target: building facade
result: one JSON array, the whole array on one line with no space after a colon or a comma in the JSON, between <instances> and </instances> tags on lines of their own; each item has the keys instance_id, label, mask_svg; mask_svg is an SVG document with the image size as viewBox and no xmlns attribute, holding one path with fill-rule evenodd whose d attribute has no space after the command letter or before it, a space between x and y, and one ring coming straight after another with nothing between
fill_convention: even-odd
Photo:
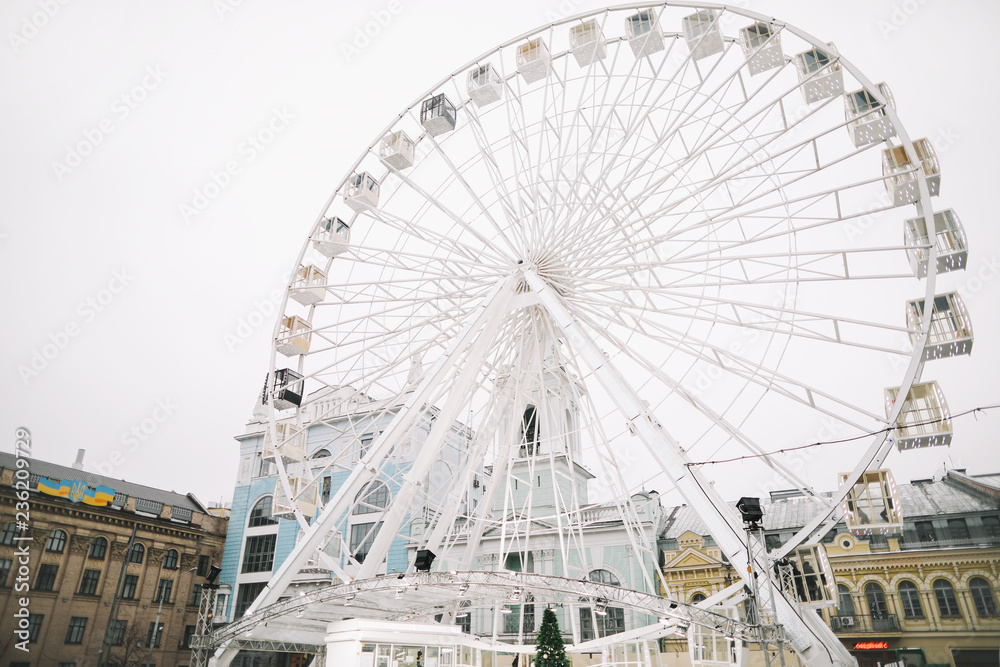
<instances>
[{"instance_id":1,"label":"building facade","mask_svg":"<svg viewBox=\"0 0 1000 667\"><path fill-rule=\"evenodd\" d=\"M1000 662L1000 613L996 596L1000 558L1000 475L970 475L956 469L934 478L897 485L904 529L899 537L855 536L841 523L822 539L836 580L836 600L819 612L862 667L874 667L900 662L908 666L938 665L996 667ZM668 510L667 526L661 534L662 566L668 595L687 602L697 602L739 579L692 510L684 506ZM790 539L810 515L809 500L799 494L774 492L768 502L763 502L766 545L774 547ZM671 642L672 649L681 657L687 649L679 642Z\"/></svg>"},{"instance_id":2,"label":"building facade","mask_svg":"<svg viewBox=\"0 0 1000 667\"><path fill-rule=\"evenodd\" d=\"M228 521L211 515L195 496L165 491L83 471L82 454L72 468L0 452L0 644L3 664L15 667L85 667L150 663L159 667L190 665L189 639L195 632L203 579L220 560Z\"/></svg>"}]
</instances>

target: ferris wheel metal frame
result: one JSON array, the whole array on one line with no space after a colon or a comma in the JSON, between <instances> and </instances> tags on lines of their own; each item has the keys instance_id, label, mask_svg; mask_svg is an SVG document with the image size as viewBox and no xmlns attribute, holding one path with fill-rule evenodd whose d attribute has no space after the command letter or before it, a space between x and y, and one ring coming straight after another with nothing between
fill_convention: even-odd
<instances>
[{"instance_id":1,"label":"ferris wheel metal frame","mask_svg":"<svg viewBox=\"0 0 1000 667\"><path fill-rule=\"evenodd\" d=\"M513 478L518 446L525 446L524 424L517 442L510 416L489 406L513 405L514 422L532 396L547 396L546 378L562 370L560 390L591 418L580 432L589 441L604 471L611 474L622 525L634 549L649 552L609 441L634 437L687 503L695 509L726 557L734 564L742 579L703 604L714 604L736 594L769 568L766 552L754 552L738 516L676 437L665 427L665 410L681 401L709 422L725 443L744 447L751 457L763 460L772 472L808 493L812 490L800 476L754 441L752 419L766 399L760 397L743 415L735 397L729 405L716 406L693 390L689 377L696 364L711 357L722 375L744 381L737 398L752 390L779 394L803 411L830 416L862 430L876 431L831 498L821 500L813 494L818 510L799 532L770 556L775 560L784 557L801 545L815 542L840 520L844 503L866 471L880 468L894 445L890 429L871 429L872 422L898 426L911 387L920 380L934 312L930 307L920 311L919 328L902 327L912 340L913 351L893 350L881 343L848 342L845 331L851 327L893 329L890 323L786 307L784 300L776 306L750 294L745 302L732 298L740 287L773 284L786 288L828 282L854 296L859 288L848 281L878 284L905 279L922 280L923 304L934 303L939 254L933 242L918 248L926 257L926 275L878 274L852 276L848 265L855 255L911 252L913 247L812 248L801 240L815 232L823 243L822 228L871 211L841 213L848 189L882 185L890 176L850 175L855 181L831 183L831 187L801 193L795 188L815 175L844 179L842 164L885 145L899 149L912 164L899 174L912 176L910 199L926 230L936 229L929 182L921 176L921 155L899 119L885 89L875 85L828 44L795 27L751 11L712 3L656 2L586 12L515 37L475 59L437 83L387 125L377 140L355 161L323 209L294 265L305 270L319 234L339 231L332 227L343 200L354 211L341 249L329 257L322 275L329 282L296 283L295 273L281 305L282 316L276 324L268 378L265 388L266 434L276 451L274 460L279 476L277 493L293 500L290 512L303 531L292 552L238 624L238 633L253 633L265 619L302 611L304 603L278 603L303 567L325 567L344 583L330 599L345 599L379 580L379 567L414 504L428 492L422 488L454 426L468 416L470 455L461 466L452 489L440 498L437 520L421 538L420 548L436 551L452 548L456 554L446 561L472 569L475 552L488 526L529 536L524 519L553 521L564 549L582 548L587 539L580 524L562 520L579 514L581 506L558 507L552 516L518 515L518 508L505 501L503 518L487 517L487 510L461 509L471 479L481 474L474 465L489 452L505 452L509 459L497 459L483 505L500 491L501 480ZM895 142L888 137L855 147L857 151L838 154L829 148L831 161L824 165L820 145L835 129L843 133L851 122L821 119L820 112L844 91L802 105L805 110L789 124L782 101L818 78L819 70L789 86L778 78L795 68L794 59L782 54L780 65L756 73L765 80L748 93L746 67L784 36L811 49L821 49L831 64L850 76L870 97L894 131ZM310 424L326 423L343 415L343 408L323 408L327 393L350 387L348 404L380 411L385 426L357 459L357 465L314 517L293 501L304 489L293 485L291 469L299 467L308 472L308 464L284 460L280 450L294 438L302 438ZM847 403L829 390L802 384L789 376L785 353L799 339L896 355L907 360L895 397L888 406L886 415L864 423L854 414L872 416L863 406L846 415ZM850 656L828 628L811 613L803 613L786 596L773 596L773 611L796 651L811 665L852 664ZM381 519L388 528L364 538L369 547L363 560L336 558L329 555L330 538L343 540L344 519L363 499L376 479L394 476L395 492ZM771 210L784 210L786 252L782 266L778 251L739 252L762 242L756 236L727 241L724 234L745 220L766 218ZM776 338L781 349L767 361L755 362L719 345L715 329L727 327L769 333L768 351ZM290 344L294 370L303 378L300 392L307 405L296 407L293 419L277 405L276 374L286 367L278 354ZM584 25L596 27L599 36L586 65L572 49L549 52L547 45L557 42L556 29ZM736 17L771 27L770 37L740 56L735 52L737 40L719 30L723 17ZM473 70L490 80L488 67L499 65L499 98L479 104L457 86ZM433 408L435 412L417 453L405 469L386 472L398 444L411 439L414 428ZM681 9L712 17L695 38L662 30L661 17ZM664 147L677 139L690 122L702 126L702 134L687 139L702 142L704 131L715 142L678 150L687 154L677 164L662 165ZM606 36L612 25L608 19L637 14L653 20L639 36ZM415 124L425 128L400 161L386 160L379 141L404 143ZM443 92L446 96L436 104L450 103L447 94L457 94L460 103L427 124L418 112ZM236 650L227 645L237 634L217 633L216 664L228 664ZM659 365L643 347L643 339L676 344ZM728 140L736 147L718 172L705 157ZM617 309L595 296L588 304L583 297L588 287L594 292L619 290L623 305ZM836 201L837 217L824 221L808 209L828 197ZM490 138L498 123L482 117L501 108L506 111L507 137ZM770 132L762 130L761 118L780 108L785 128ZM643 124L665 109L666 125L661 138L653 128L640 137ZM749 118L738 116L760 93L776 95ZM471 522L477 516L482 522L460 540L451 531L457 519ZM638 333L627 333L622 312L630 309L626 299L637 296L647 307L634 306L631 322ZM815 152L814 172L792 164L805 146ZM308 289L323 292L319 301L301 300L305 315L289 302ZM686 354L694 359L680 378L670 377L675 358ZM598 391L614 408L602 414L585 395ZM681 250L666 260L658 256L659 248L680 238ZM511 48L526 58L524 69L506 70ZM672 225L657 233L650 231L674 209L682 212ZM637 190L650 199L656 194L652 213L643 213L635 197ZM737 83L742 87L743 103L731 108L725 100ZM765 195L755 194L748 202L763 201L758 208L749 207L746 198L762 187L778 201L767 205ZM536 133L525 105L530 98L537 107L541 95ZM706 202L724 190L730 199L729 210ZM604 426L609 414L616 414L622 429L608 435ZM607 112L595 115L605 126L588 124L588 103ZM738 201L730 186L749 180L749 193ZM704 237L689 241L683 234L700 226L710 228ZM614 117L624 128L623 136L605 137ZM761 239L772 233L781 241L780 223L766 223ZM844 275L832 273L823 262L843 260ZM656 283L658 270L663 278L672 270L673 290ZM586 169L599 159L600 179L591 182ZM615 261L595 264L583 255L584 250ZM810 328L811 322L832 323L834 334ZM567 443L559 454L573 464L575 447ZM719 79L713 77L727 59L736 66ZM578 83L582 91L575 107L567 92ZM675 82L664 82L663 67L674 65ZM395 200L414 215L410 218L387 206ZM418 322L410 328L394 329L389 324L410 319ZM743 285L726 268L736 266L747 278ZM658 385L663 393L653 406L646 399ZM703 252L684 257L682 252L700 242ZM685 329L674 329L673 316L689 319ZM333 293L340 304L332 309L321 301ZM373 178L370 165L383 164L384 176ZM339 315L319 325L325 307ZM369 313L353 307L352 299L363 304L367 294ZM334 272L347 263L342 282L334 282ZM557 183L567 169L576 169L573 179ZM327 464L349 469L351 461L338 459ZM616 100L608 101L614 83L621 83ZM631 49L635 57L631 64L618 60ZM610 172L619 167L615 188L609 184ZM721 52L707 44L718 33ZM580 139L581 127L591 130L590 141ZM683 203L699 199L702 194L706 199L685 210ZM472 396L489 394L482 404L474 405ZM661 49L650 50L650 42L659 36ZM758 271L761 279L751 280L747 266ZM553 126L569 114L571 126ZM454 122L457 112L465 112L465 124ZM295 339L305 339L304 350L294 349ZM393 190L379 202L379 187ZM413 571L411 561L406 577L425 576ZM758 320L740 319L742 314L755 313ZM621 158L622 148L640 151ZM603 67L608 79L602 84L598 69ZM816 133L801 139L794 135L801 131ZM379 237L378 224L392 232ZM530 313L515 322L511 313ZM465 211L454 210L451 204L466 204ZM663 99L672 90L682 98ZM678 200L669 199L677 191L686 191ZM697 79L697 87L685 88L690 79ZM804 388L802 395L793 395L792 387ZM601 596L592 591L586 598L592 601ZM415 607L404 614L422 616ZM309 347L310 335L321 347ZM639 138L630 144L629 129ZM651 294L668 296L657 303ZM706 106L707 119L696 116ZM366 275L365 264L378 270ZM767 157L758 159L754 150L763 152ZM515 381L501 381L507 372ZM673 304L667 315L660 307ZM495 595L485 586L482 595ZM319 477L314 474L309 483L315 485ZM568 73L577 66L576 79ZM558 456L550 451L549 464ZM616 115L624 110L626 122ZM496 340L507 341L501 350ZM384 581L372 587L389 587ZM537 140L537 152L529 145ZM781 147L771 154L768 147Z\"/></svg>"}]
</instances>

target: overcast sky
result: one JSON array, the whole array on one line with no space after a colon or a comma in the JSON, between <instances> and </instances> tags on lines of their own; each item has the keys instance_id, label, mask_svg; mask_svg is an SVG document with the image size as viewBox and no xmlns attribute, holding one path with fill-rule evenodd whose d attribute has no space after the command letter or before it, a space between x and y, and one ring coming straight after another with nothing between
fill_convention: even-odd
<instances>
[{"instance_id":1,"label":"overcast sky","mask_svg":"<svg viewBox=\"0 0 1000 667\"><path fill-rule=\"evenodd\" d=\"M0 265L0 375L0 429L11 452L17 426L31 429L35 457L67 465L85 447L87 468L152 486L194 493L206 502L230 499L236 473L237 443L266 371L276 297L315 218L350 165L397 113L446 75L500 42L554 20L600 6L588 0L483 2L415 0L360 0L352 3L181 0L153 3L6 0L0 10L2 79ZM942 194L934 206L956 208L970 239L969 271L950 283L962 287L977 335L973 356L935 365L932 376L940 382L954 412L1000 402L996 386L1000 240L995 211L985 209L997 187L997 73L1000 2L751 0L740 5L783 20L835 45L872 80L891 84L900 117L912 137L930 136L943 164ZM945 461L974 473L1000 471L994 434L1000 421L1000 410L956 421L954 447L889 459L901 480L928 475Z\"/></svg>"}]
</instances>

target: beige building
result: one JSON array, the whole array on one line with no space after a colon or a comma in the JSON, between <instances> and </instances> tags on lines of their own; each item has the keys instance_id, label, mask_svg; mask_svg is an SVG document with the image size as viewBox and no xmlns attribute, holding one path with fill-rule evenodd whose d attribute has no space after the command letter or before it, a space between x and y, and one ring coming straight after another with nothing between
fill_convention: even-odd
<instances>
[{"instance_id":1,"label":"beige building","mask_svg":"<svg viewBox=\"0 0 1000 667\"><path fill-rule=\"evenodd\" d=\"M172 667L191 664L188 642L196 624L201 585L211 566L220 562L228 520L211 515L196 498L85 472L79 462L71 467L0 453L0 665L15 667L93 667L99 664L102 643L107 635L103 664Z\"/></svg>"},{"instance_id":2,"label":"beige building","mask_svg":"<svg viewBox=\"0 0 1000 667\"><path fill-rule=\"evenodd\" d=\"M837 583L838 603L820 612L838 637L864 667L903 661L907 665L948 665L956 667L997 667L1000 663L1000 609L997 602L1000 556L1000 475L971 475L957 469L938 477L899 485L899 503L904 519L903 534L897 538L861 538L851 535L842 523L823 539ZM667 526L661 534L662 565L668 596L693 603L722 589L738 578L690 507L667 509ZM775 492L767 503L762 499L767 544L776 545L790 539L810 514L809 502L799 494ZM687 648L684 642L670 641L666 647L683 663Z\"/></svg>"}]
</instances>

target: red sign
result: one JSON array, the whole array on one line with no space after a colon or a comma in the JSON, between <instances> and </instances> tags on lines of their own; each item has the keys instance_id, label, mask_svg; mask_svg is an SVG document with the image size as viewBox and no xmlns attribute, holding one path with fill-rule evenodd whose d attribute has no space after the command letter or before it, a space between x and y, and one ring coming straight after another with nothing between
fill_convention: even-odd
<instances>
[{"instance_id":1,"label":"red sign","mask_svg":"<svg viewBox=\"0 0 1000 667\"><path fill-rule=\"evenodd\" d=\"M888 649L888 642L884 641L861 641L863 642L858 642L853 646L854 650L865 650Z\"/></svg>"}]
</instances>

